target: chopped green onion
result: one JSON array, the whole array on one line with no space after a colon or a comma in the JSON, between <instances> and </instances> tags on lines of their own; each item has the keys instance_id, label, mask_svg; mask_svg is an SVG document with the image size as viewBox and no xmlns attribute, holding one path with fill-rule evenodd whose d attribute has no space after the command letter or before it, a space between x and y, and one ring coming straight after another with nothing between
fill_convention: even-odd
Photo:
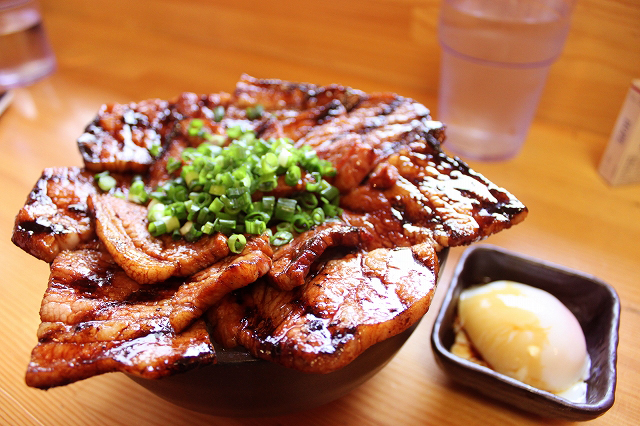
<instances>
[{"instance_id":1,"label":"chopped green onion","mask_svg":"<svg viewBox=\"0 0 640 426\"><path fill-rule=\"evenodd\" d=\"M152 200L148 208L147 218L149 222L153 222L161 219L164 215L165 209L165 205L161 203L156 200Z\"/></svg>"},{"instance_id":2,"label":"chopped green onion","mask_svg":"<svg viewBox=\"0 0 640 426\"><path fill-rule=\"evenodd\" d=\"M312 212L310 216L312 221L317 225L324 223L325 219L325 214L324 210L320 207L316 207Z\"/></svg>"},{"instance_id":3,"label":"chopped green onion","mask_svg":"<svg viewBox=\"0 0 640 426\"><path fill-rule=\"evenodd\" d=\"M176 185L171 187L167 193L167 195L170 199L175 201L178 202L183 202L187 200L188 198L188 192L186 187L181 185Z\"/></svg>"},{"instance_id":4,"label":"chopped green onion","mask_svg":"<svg viewBox=\"0 0 640 426\"><path fill-rule=\"evenodd\" d=\"M310 192L318 192L320 189L322 181L322 177L320 173L318 172L312 172L311 174L312 178L313 176L314 182L308 182L306 185L306 190Z\"/></svg>"},{"instance_id":5,"label":"chopped green onion","mask_svg":"<svg viewBox=\"0 0 640 426\"><path fill-rule=\"evenodd\" d=\"M178 202L176 202L168 206L171 213L171 215L176 217L180 220L186 220L188 216L187 208L186 207L184 203Z\"/></svg>"},{"instance_id":6,"label":"chopped green onion","mask_svg":"<svg viewBox=\"0 0 640 426\"><path fill-rule=\"evenodd\" d=\"M261 175L265 175L274 173L278 166L278 157L273 153L269 152L262 157L261 164Z\"/></svg>"},{"instance_id":7,"label":"chopped green onion","mask_svg":"<svg viewBox=\"0 0 640 426\"><path fill-rule=\"evenodd\" d=\"M209 210L215 213L217 213L221 211L224 207L224 203L218 198L215 198L211 203L209 206Z\"/></svg>"},{"instance_id":8,"label":"chopped green onion","mask_svg":"<svg viewBox=\"0 0 640 426\"><path fill-rule=\"evenodd\" d=\"M276 201L274 196L264 196L262 200L262 210L270 215L272 215L274 210Z\"/></svg>"},{"instance_id":9,"label":"chopped green onion","mask_svg":"<svg viewBox=\"0 0 640 426\"><path fill-rule=\"evenodd\" d=\"M305 213L295 214L291 222L293 227L295 231L301 233L306 231L313 225L313 221L310 219L308 214Z\"/></svg>"},{"instance_id":10,"label":"chopped green onion","mask_svg":"<svg viewBox=\"0 0 640 426\"><path fill-rule=\"evenodd\" d=\"M196 147L186 147L179 158L167 158L167 169L171 174L180 171L180 175L152 191L147 197L142 181L134 181L129 190L130 198L145 203L150 194L152 200L148 207L149 230L156 236L166 234L192 242L201 236L219 232L227 235L238 234L270 235L272 241L279 245L288 243L295 233L303 232L331 217L340 214L338 190L323 178L335 174L335 169L330 162L318 158L314 150L309 147L296 148L291 140L283 138L265 140L257 137L254 132L235 125L226 129L227 136L211 134L204 119L192 119L187 130L193 136L203 137L207 140ZM280 178L289 186L301 189L288 198L269 195L278 186ZM222 119L224 108L215 107L213 119ZM224 147L208 142L219 137L219 145L228 144ZM98 182L109 174L95 175ZM297 187L301 181L306 182L302 189ZM257 198L257 191L267 194ZM278 231L272 237L271 227ZM257 112L248 111L249 116Z\"/></svg>"},{"instance_id":11,"label":"chopped green onion","mask_svg":"<svg viewBox=\"0 0 640 426\"><path fill-rule=\"evenodd\" d=\"M146 191L143 180L135 180L131 185L129 189L128 199L134 202L139 204L143 204L147 202L149 197Z\"/></svg>"},{"instance_id":12,"label":"chopped green onion","mask_svg":"<svg viewBox=\"0 0 640 426\"><path fill-rule=\"evenodd\" d=\"M286 231L277 231L270 239L270 243L275 246L280 246L286 244L292 240L293 236L290 232Z\"/></svg>"},{"instance_id":13,"label":"chopped green onion","mask_svg":"<svg viewBox=\"0 0 640 426\"><path fill-rule=\"evenodd\" d=\"M207 134L206 139L212 144L219 147L223 145L226 141L226 137L225 136L216 134L216 135L211 134Z\"/></svg>"},{"instance_id":14,"label":"chopped green onion","mask_svg":"<svg viewBox=\"0 0 640 426\"><path fill-rule=\"evenodd\" d=\"M149 148L149 152L153 158L160 156L159 155L161 150L161 145L157 143L153 143Z\"/></svg>"},{"instance_id":15,"label":"chopped green onion","mask_svg":"<svg viewBox=\"0 0 640 426\"><path fill-rule=\"evenodd\" d=\"M204 122L202 119L199 119L195 118L197 119L192 119L190 123L190 128L197 129L203 128Z\"/></svg>"},{"instance_id":16,"label":"chopped green onion","mask_svg":"<svg viewBox=\"0 0 640 426\"><path fill-rule=\"evenodd\" d=\"M203 233L208 235L213 233L214 231L214 225L211 221L207 222L202 226L201 230Z\"/></svg>"},{"instance_id":17,"label":"chopped green onion","mask_svg":"<svg viewBox=\"0 0 640 426\"><path fill-rule=\"evenodd\" d=\"M320 195L331 201L335 199L339 194L339 190L335 187L333 186L329 186L329 187L325 189L320 192Z\"/></svg>"},{"instance_id":18,"label":"chopped green onion","mask_svg":"<svg viewBox=\"0 0 640 426\"><path fill-rule=\"evenodd\" d=\"M210 212L208 208L204 207L199 210L196 220L197 224L204 224L208 221Z\"/></svg>"},{"instance_id":19,"label":"chopped green onion","mask_svg":"<svg viewBox=\"0 0 640 426\"><path fill-rule=\"evenodd\" d=\"M170 216L163 219L164 224L165 222L166 229L165 233L171 233L176 230L180 229L180 222L178 218L174 216Z\"/></svg>"},{"instance_id":20,"label":"chopped green onion","mask_svg":"<svg viewBox=\"0 0 640 426\"><path fill-rule=\"evenodd\" d=\"M290 167L289 167L285 175L285 183L290 186L294 186L298 183L302 175L300 166L294 165Z\"/></svg>"},{"instance_id":21,"label":"chopped green onion","mask_svg":"<svg viewBox=\"0 0 640 426\"><path fill-rule=\"evenodd\" d=\"M246 112L247 117L249 120L253 120L257 119L261 117L264 111L264 107L260 104L258 104L252 107L247 107Z\"/></svg>"},{"instance_id":22,"label":"chopped green onion","mask_svg":"<svg viewBox=\"0 0 640 426\"><path fill-rule=\"evenodd\" d=\"M152 236L156 237L166 233L167 229L166 224L161 220L160 220L149 223L148 230Z\"/></svg>"},{"instance_id":23,"label":"chopped green onion","mask_svg":"<svg viewBox=\"0 0 640 426\"><path fill-rule=\"evenodd\" d=\"M183 237L186 241L191 242L196 240L201 237L203 233L194 226L191 227L191 228Z\"/></svg>"},{"instance_id":24,"label":"chopped green onion","mask_svg":"<svg viewBox=\"0 0 640 426\"><path fill-rule=\"evenodd\" d=\"M251 221L245 220L245 228L247 233L252 234L259 235L263 233L266 229L267 227L266 222L265 222L261 220L257 220Z\"/></svg>"},{"instance_id":25,"label":"chopped green onion","mask_svg":"<svg viewBox=\"0 0 640 426\"><path fill-rule=\"evenodd\" d=\"M94 180L97 181L101 178L105 176L109 176L109 171L104 171L102 172L96 173L94 176Z\"/></svg>"},{"instance_id":26,"label":"chopped green onion","mask_svg":"<svg viewBox=\"0 0 640 426\"><path fill-rule=\"evenodd\" d=\"M291 222L295 214L297 204L296 200L282 197L278 199L276 204L274 217L283 221Z\"/></svg>"},{"instance_id":27,"label":"chopped green onion","mask_svg":"<svg viewBox=\"0 0 640 426\"><path fill-rule=\"evenodd\" d=\"M181 161L173 157L169 157L167 161L166 168L167 172L172 173L176 171L180 168L182 164Z\"/></svg>"},{"instance_id":28,"label":"chopped green onion","mask_svg":"<svg viewBox=\"0 0 640 426\"><path fill-rule=\"evenodd\" d=\"M199 213L201 207L195 204L191 204L189 208L188 209L188 213L187 220L190 221L194 221Z\"/></svg>"},{"instance_id":29,"label":"chopped green onion","mask_svg":"<svg viewBox=\"0 0 640 426\"><path fill-rule=\"evenodd\" d=\"M193 227L193 223L191 221L187 221L179 230L179 231L183 236L190 232Z\"/></svg>"},{"instance_id":30,"label":"chopped green onion","mask_svg":"<svg viewBox=\"0 0 640 426\"><path fill-rule=\"evenodd\" d=\"M105 192L107 192L114 188L116 185L116 179L109 175L108 172L103 172L104 174L98 178L98 185L101 190Z\"/></svg>"},{"instance_id":31,"label":"chopped green onion","mask_svg":"<svg viewBox=\"0 0 640 426\"><path fill-rule=\"evenodd\" d=\"M227 135L232 139L236 139L240 137L243 133L243 131L241 127L240 126L236 126L227 129Z\"/></svg>"},{"instance_id":32,"label":"chopped green onion","mask_svg":"<svg viewBox=\"0 0 640 426\"><path fill-rule=\"evenodd\" d=\"M266 223L268 223L271 217L268 213L261 211L254 211L246 216L245 221L253 221L257 220L262 221Z\"/></svg>"},{"instance_id":33,"label":"chopped green onion","mask_svg":"<svg viewBox=\"0 0 640 426\"><path fill-rule=\"evenodd\" d=\"M258 189L263 192L268 192L273 190L277 187L278 183L277 176L274 174L268 174L270 175L265 175L260 178L258 182Z\"/></svg>"},{"instance_id":34,"label":"chopped green onion","mask_svg":"<svg viewBox=\"0 0 640 426\"><path fill-rule=\"evenodd\" d=\"M291 166L289 165L290 159L293 159L293 155L290 151L286 149L282 149L278 157L278 164L282 167L287 167Z\"/></svg>"},{"instance_id":35,"label":"chopped green onion","mask_svg":"<svg viewBox=\"0 0 640 426\"><path fill-rule=\"evenodd\" d=\"M222 105L218 105L220 106L215 107L213 111L213 117L214 121L219 122L224 118L225 114L225 109Z\"/></svg>"},{"instance_id":36,"label":"chopped green onion","mask_svg":"<svg viewBox=\"0 0 640 426\"><path fill-rule=\"evenodd\" d=\"M225 233L229 233L235 230L236 228L236 220L230 219L223 219L217 218L215 222L214 223L215 226L217 231Z\"/></svg>"},{"instance_id":37,"label":"chopped green onion","mask_svg":"<svg viewBox=\"0 0 640 426\"><path fill-rule=\"evenodd\" d=\"M227 241L228 246L230 251L234 253L241 253L246 245L246 237L241 234L232 234Z\"/></svg>"},{"instance_id":38,"label":"chopped green onion","mask_svg":"<svg viewBox=\"0 0 640 426\"><path fill-rule=\"evenodd\" d=\"M289 222L281 222L276 225L276 230L278 231L282 231L293 232L293 227L291 223Z\"/></svg>"},{"instance_id":39,"label":"chopped green onion","mask_svg":"<svg viewBox=\"0 0 640 426\"><path fill-rule=\"evenodd\" d=\"M302 208L306 210L311 210L318 206L318 200L316 196L312 193L306 192L304 193L303 193L298 197L298 201Z\"/></svg>"}]
</instances>

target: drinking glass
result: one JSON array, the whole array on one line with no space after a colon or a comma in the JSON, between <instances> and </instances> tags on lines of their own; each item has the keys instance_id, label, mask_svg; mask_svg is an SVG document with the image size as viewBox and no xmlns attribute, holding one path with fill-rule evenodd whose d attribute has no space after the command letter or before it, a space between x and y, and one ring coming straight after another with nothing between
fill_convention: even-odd
<instances>
[{"instance_id":1,"label":"drinking glass","mask_svg":"<svg viewBox=\"0 0 640 426\"><path fill-rule=\"evenodd\" d=\"M52 73L56 67L56 62L54 54L43 28L42 19L37 3L31 0L9 0L0 2L0 92L5 91L9 88L28 85Z\"/></svg>"},{"instance_id":2,"label":"drinking glass","mask_svg":"<svg viewBox=\"0 0 640 426\"><path fill-rule=\"evenodd\" d=\"M472 159L484 161L496 161L509 159L517 155L525 140L551 66L561 53L570 27L570 18L574 0L442 0L438 31L442 52L439 97L439 118L447 127L446 147L455 154Z\"/></svg>"}]
</instances>

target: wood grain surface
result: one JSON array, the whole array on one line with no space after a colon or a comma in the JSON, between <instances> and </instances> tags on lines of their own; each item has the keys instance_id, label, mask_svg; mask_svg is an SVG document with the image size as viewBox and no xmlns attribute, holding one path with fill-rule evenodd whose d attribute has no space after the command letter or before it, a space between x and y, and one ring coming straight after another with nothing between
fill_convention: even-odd
<instances>
[{"instance_id":1,"label":"wood grain surface","mask_svg":"<svg viewBox=\"0 0 640 426\"><path fill-rule=\"evenodd\" d=\"M392 91L417 99L432 109L437 120L436 100L440 51L435 33L439 2L430 0L218 1L192 0L123 1L42 0L46 28L59 60L56 74L30 87L16 90L14 102L0 120L0 174L3 202L0 211L1 281L0 288L0 424L84 425L89 424L227 424L232 425L323 424L559 424L512 409L452 383L435 363L429 341L432 325L454 267L464 249L453 249L431 309L402 350L382 372L347 396L314 410L270 419L225 419L194 413L165 402L120 374L108 374L45 392L26 387L24 376L39 322L38 311L48 278L48 266L18 249L10 241L14 218L44 167L82 165L75 141L102 103L173 97L183 91L204 93L232 90L241 73L324 84L339 83L368 91ZM622 301L616 401L612 409L592 423L617 425L637 423L640 418L640 273L640 184L610 188L598 174L596 169L630 82L640 71L640 3L636 0L580 0L576 5L571 33L562 57L553 66L537 116L521 155L509 162L470 164L496 183L507 188L531 209L525 222L485 242L594 274L615 287Z\"/></svg>"}]
</instances>

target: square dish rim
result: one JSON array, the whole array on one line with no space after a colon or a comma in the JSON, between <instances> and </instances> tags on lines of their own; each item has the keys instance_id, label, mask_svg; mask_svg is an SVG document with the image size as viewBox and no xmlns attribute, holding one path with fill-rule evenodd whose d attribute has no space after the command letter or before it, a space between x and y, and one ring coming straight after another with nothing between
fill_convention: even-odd
<instances>
[{"instance_id":1,"label":"square dish rim","mask_svg":"<svg viewBox=\"0 0 640 426\"><path fill-rule=\"evenodd\" d=\"M539 259L489 244L478 244L465 250L456 265L452 278L433 326L431 337L431 343L437 363L452 379L462 384L480 391L489 396L524 410L549 418L561 418L571 420L588 420L600 416L612 406L615 400L617 348L619 338L620 302L617 293L613 287L595 276L554 263ZM441 335L449 330L452 324L445 324L445 318L457 307L457 299L453 300L457 289L460 287L463 272L473 254L481 255L482 251L495 254L506 259L516 259L518 263L526 265L530 268L549 271L553 273L589 281L604 289L610 299L604 303L611 304L611 323L607 324L606 347L609 355L603 366L610 371L605 382L606 389L604 395L599 400L589 403L574 403L549 392L541 390L452 354L443 344ZM512 387L512 394L493 392L497 390L507 390ZM471 380L462 380L461 374L467 374ZM512 270L518 269L516 264Z\"/></svg>"}]
</instances>

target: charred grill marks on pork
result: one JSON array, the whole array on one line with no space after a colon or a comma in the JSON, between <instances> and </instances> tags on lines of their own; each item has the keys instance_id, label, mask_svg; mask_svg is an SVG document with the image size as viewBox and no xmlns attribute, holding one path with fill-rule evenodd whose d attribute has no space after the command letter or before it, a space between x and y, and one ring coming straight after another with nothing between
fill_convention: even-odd
<instances>
[{"instance_id":1,"label":"charred grill marks on pork","mask_svg":"<svg viewBox=\"0 0 640 426\"><path fill-rule=\"evenodd\" d=\"M34 348L26 375L26 382L29 386L44 389L63 385L104 373L119 371L150 379L156 379L213 363L216 358L204 320L199 319L188 329L178 334L153 333L129 340L105 341L107 342L93 341L80 343L70 342L41 342Z\"/></svg>"},{"instance_id":2,"label":"charred grill marks on pork","mask_svg":"<svg viewBox=\"0 0 640 426\"><path fill-rule=\"evenodd\" d=\"M169 234L158 238L152 237L147 228L147 208L109 195L94 194L88 199L95 216L97 235L118 264L138 283L149 284L165 281L172 276L189 276L203 269L219 259L226 257L229 253L226 236L219 232L192 242L181 240L175 241Z\"/></svg>"},{"instance_id":3,"label":"charred grill marks on pork","mask_svg":"<svg viewBox=\"0 0 640 426\"><path fill-rule=\"evenodd\" d=\"M94 375L112 371L123 371L145 377L160 377L181 369L213 362L214 354L201 318L206 311L229 292L252 283L268 272L271 265L271 248L263 237L254 237L241 254L227 257L187 279L172 279L153 287L141 285L126 275L106 251L92 250L67 251L60 254L51 265L51 278L40 309L41 324L38 331L39 342L33 352L27 375L27 383L36 387L47 388ZM82 363L77 372L69 366Z\"/></svg>"},{"instance_id":4,"label":"charred grill marks on pork","mask_svg":"<svg viewBox=\"0 0 640 426\"><path fill-rule=\"evenodd\" d=\"M273 265L267 276L273 285L283 290L289 290L303 284L312 266L329 247L355 247L363 243L367 236L361 229L336 222L330 222L303 233L291 242L275 251L273 259Z\"/></svg>"},{"instance_id":5,"label":"charred grill marks on pork","mask_svg":"<svg viewBox=\"0 0 640 426\"><path fill-rule=\"evenodd\" d=\"M215 356L203 318L207 319L217 343L227 347L243 345L252 355L307 372L325 373L345 366L370 346L412 326L426 313L433 295L438 271L437 253L441 248L471 243L522 221L528 210L518 200L439 148L445 137L443 124L431 120L428 109L414 101L391 93L369 94L338 85L323 86L257 79L243 75L234 92L203 95L184 93L170 102L156 99L123 105L104 105L78 141L85 167L46 169L17 216L12 241L30 254L51 264L51 274L40 312L42 321L27 373L27 384L46 389L114 370L149 378L155 378L214 362ZM169 158L179 159L185 148L198 146L203 139L187 131L195 118L202 121L203 130L222 137L234 126L252 130L261 138L290 137L297 146L308 145L338 169L331 181L341 192L342 217L297 235L289 244L273 250L265 237L252 237L241 254L230 255L225 235L216 233L191 243L153 236L148 233L145 207L127 201L128 188L137 174L150 190L172 179L166 168ZM295 197L305 186L309 176L305 172L297 185L290 186L281 181L269 195ZM104 194L95 183L93 173L107 170L117 179L116 189ZM264 113L247 114L260 103Z\"/></svg>"},{"instance_id":6,"label":"charred grill marks on pork","mask_svg":"<svg viewBox=\"0 0 640 426\"><path fill-rule=\"evenodd\" d=\"M426 313L433 295L438 268L436 252L430 244L421 244L410 248L378 249L367 252L361 251L328 261L317 275L308 278L302 286L286 291L268 285L264 280L229 295L208 313L214 328L214 338L226 345L241 344L255 356L306 372L326 373L343 367L373 344L404 331Z\"/></svg>"}]
</instances>

